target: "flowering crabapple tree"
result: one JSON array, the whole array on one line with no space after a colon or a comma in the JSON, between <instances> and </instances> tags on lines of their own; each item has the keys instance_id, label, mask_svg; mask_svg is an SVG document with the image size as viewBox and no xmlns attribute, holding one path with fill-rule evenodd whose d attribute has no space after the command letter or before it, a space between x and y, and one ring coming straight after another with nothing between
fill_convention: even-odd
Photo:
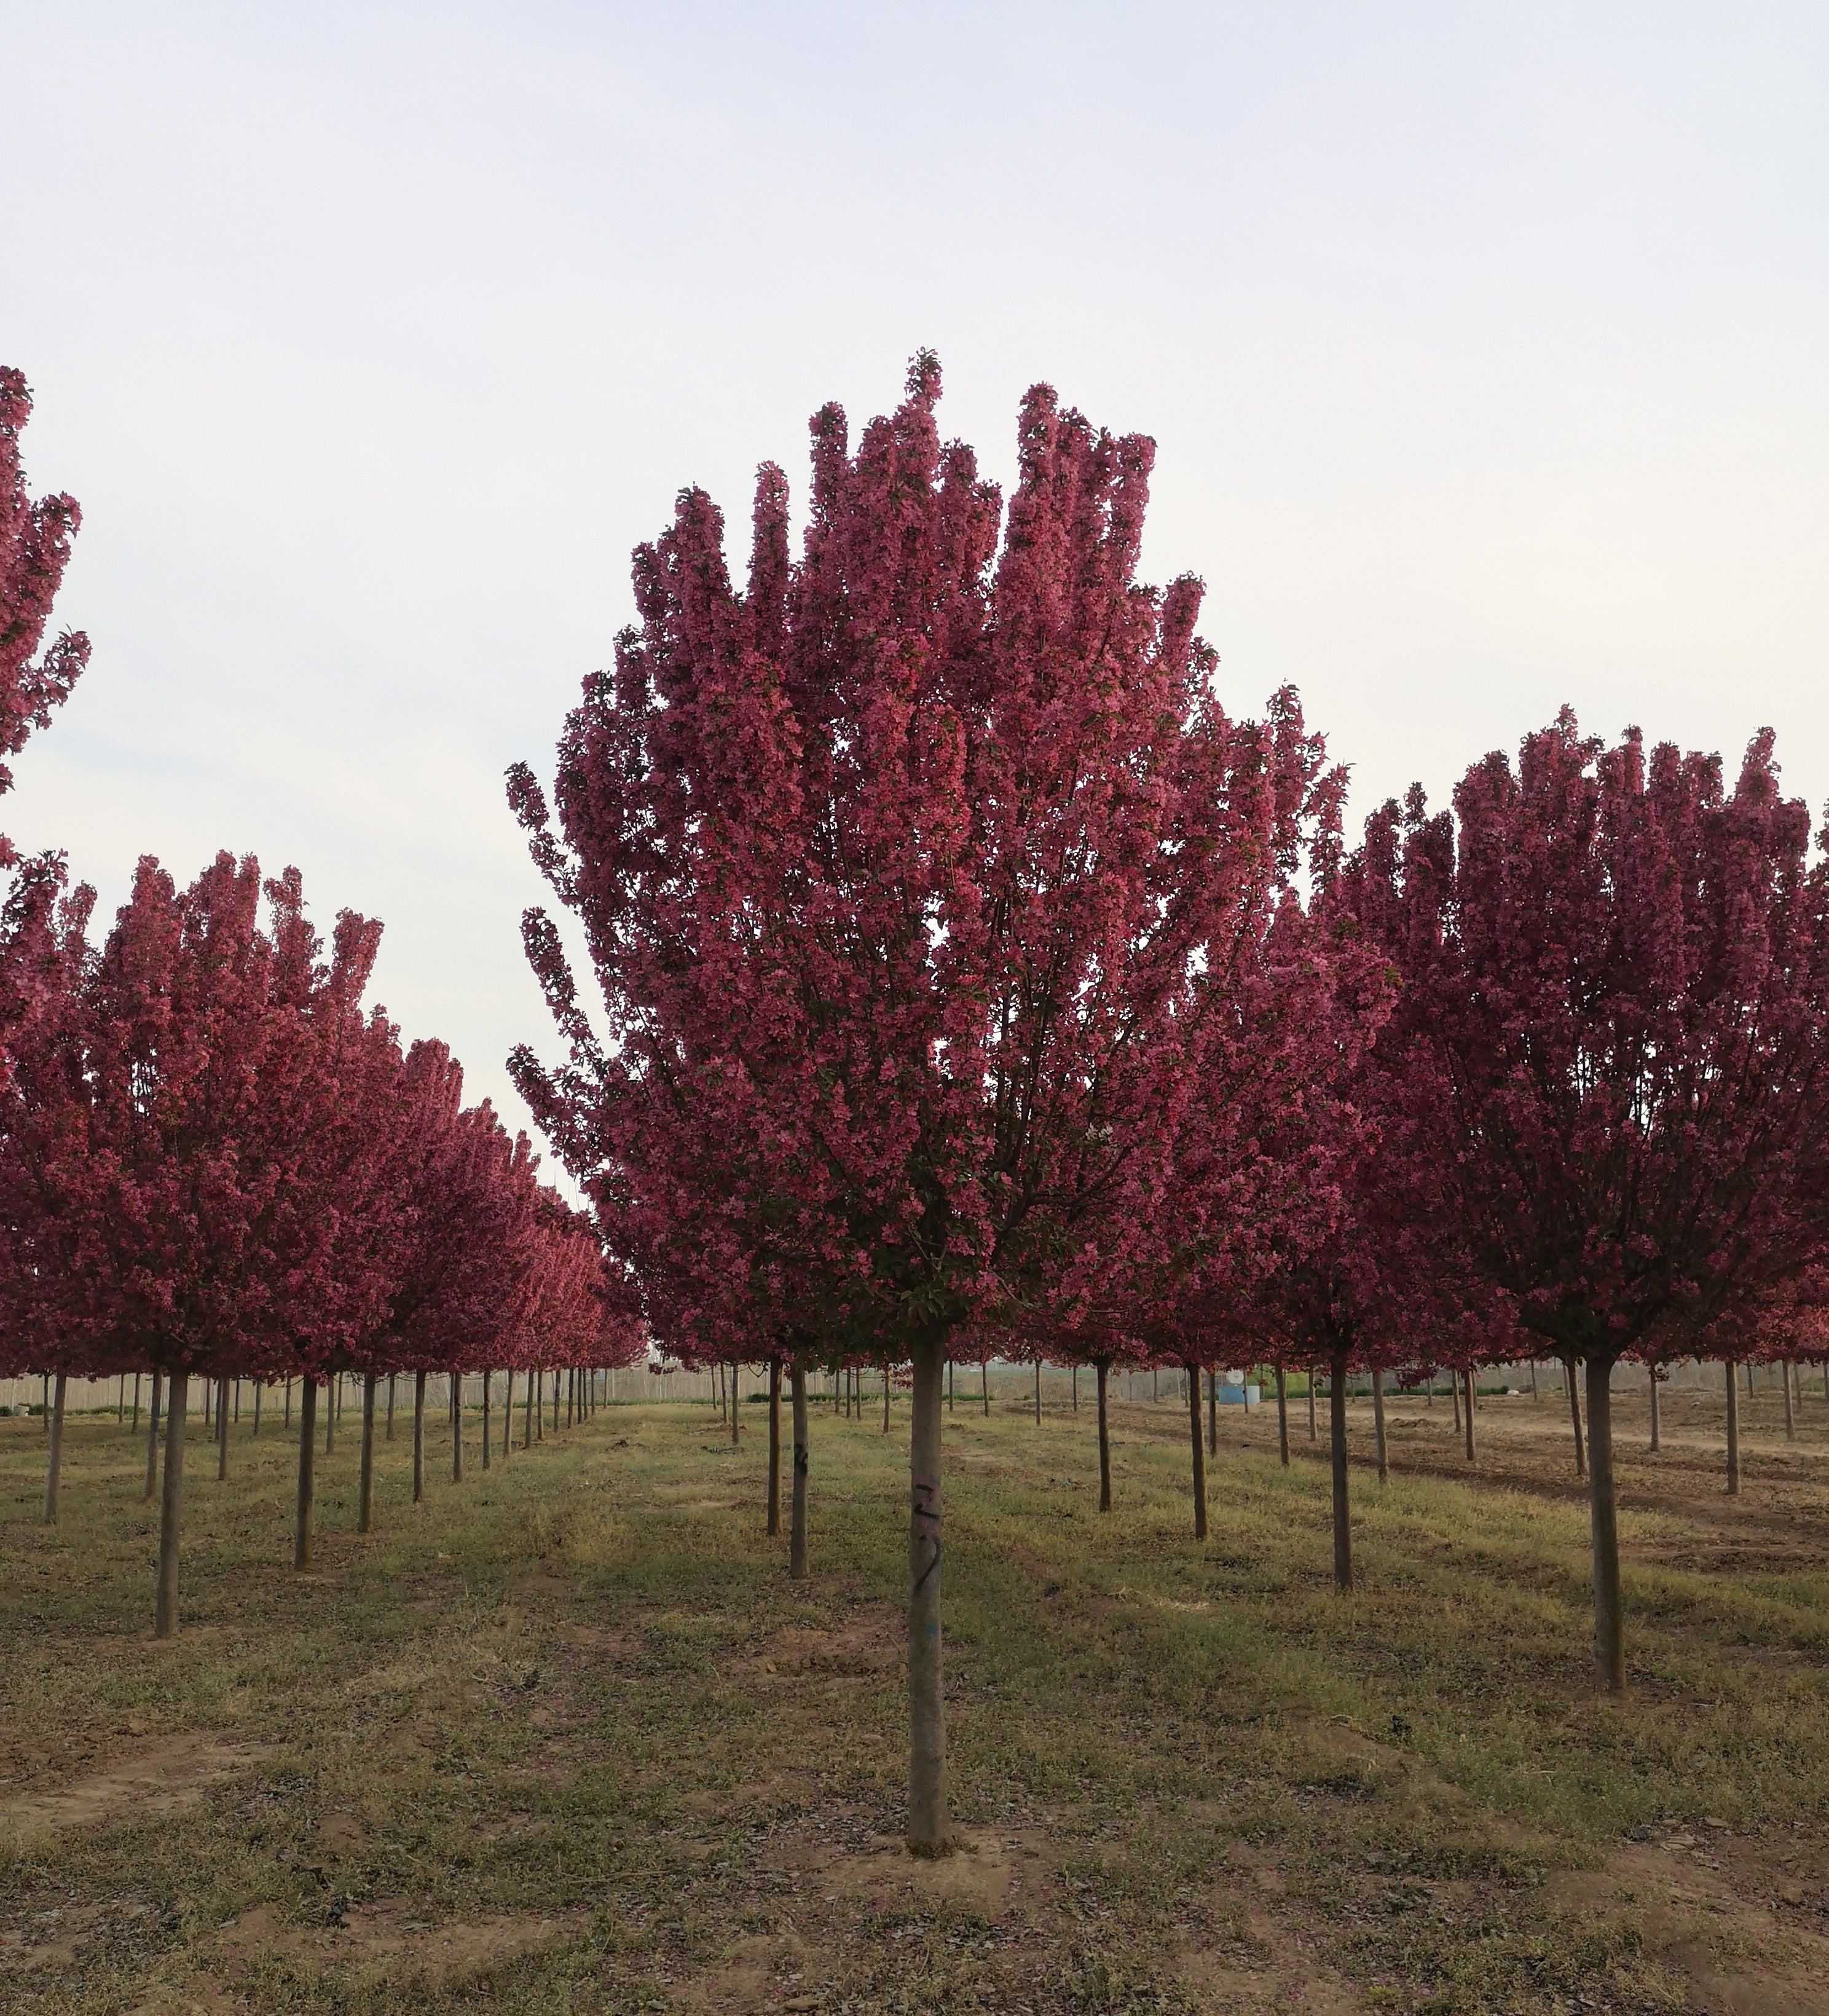
<instances>
[{"instance_id":1,"label":"flowering crabapple tree","mask_svg":"<svg viewBox=\"0 0 1829 2016\"><path fill-rule=\"evenodd\" d=\"M1413 790L1381 897L1389 948L1403 974L1390 1064L1410 1125L1407 1149L1435 1169L1458 1242L1519 1326L1586 1369L1597 1676L1617 1692L1625 1675L1610 1400L1612 1366L1673 1323L1696 1333L1737 1321L1822 1251L1829 1146L1829 877L1808 861L1810 825L1805 806L1781 796L1770 732L1756 736L1730 790L1718 757L1644 746L1636 729L1612 747L1582 735L1568 711L1524 742L1517 767L1496 752L1470 769L1455 793L1453 816L1431 817Z\"/></svg>"},{"instance_id":2,"label":"flowering crabapple tree","mask_svg":"<svg viewBox=\"0 0 1829 2016\"><path fill-rule=\"evenodd\" d=\"M0 1139L1 1293L6 1323L49 1339L74 1368L106 1374L151 1366L169 1378L157 1597L157 1635L175 1635L187 1380L194 1373L274 1377L334 1358L365 1328L383 1283L350 1244L351 1191L335 1186L354 1132L347 1094L351 1031L378 941L378 926L344 913L329 959L304 920L296 873L264 885L271 922L263 925L258 865L223 855L182 895L153 860L142 860L130 898L99 949L86 941L89 893L53 903L54 877L39 877L27 901L9 909L5 962L36 969L47 1006L20 1031ZM373 1187L358 1187L362 1211L376 1207Z\"/></svg>"},{"instance_id":3,"label":"flowering crabapple tree","mask_svg":"<svg viewBox=\"0 0 1829 2016\"><path fill-rule=\"evenodd\" d=\"M1039 386L1022 402L1018 484L1006 517L969 449L938 434L938 364L921 355L901 406L851 444L837 407L815 416L811 519L801 560L789 563L785 479L770 466L758 481L747 591L729 579L720 513L700 491L682 494L672 527L635 557L639 627L619 639L614 671L592 677L560 741L555 826L531 775L513 772L510 793L556 897L580 918L604 1003L602 1036L591 1027L554 934L531 918L528 945L570 1053L556 1071L517 1056L518 1082L599 1208L611 1246L636 1263L671 1205L656 1157L677 1168L708 1136L725 1143L733 1211L770 1226L784 1301L828 1348L913 1366L909 1553L910 1848L937 1854L949 1846L942 1683L940 1422L949 1342L974 1323L1021 1328L1032 1309L1070 1321L1149 1213L1194 1070L1201 972L1275 869L1280 743L1275 723L1233 722L1212 694L1213 653L1195 638L1200 585L1186 578L1158 592L1134 580L1154 445L1100 431ZM662 1150L643 1132L668 1121L660 1085L677 1088L687 1136Z\"/></svg>"},{"instance_id":4,"label":"flowering crabapple tree","mask_svg":"<svg viewBox=\"0 0 1829 2016\"><path fill-rule=\"evenodd\" d=\"M28 496L20 459L20 436L31 413L32 398L22 373L12 367L0 366L0 759L17 754L34 729L47 725L52 710L64 701L88 660L89 641L82 633L65 631L40 653L44 635L81 518L76 501L61 492L33 500ZM0 866L14 859L11 844L0 836ZM11 788L10 768L0 760L0 792Z\"/></svg>"}]
</instances>

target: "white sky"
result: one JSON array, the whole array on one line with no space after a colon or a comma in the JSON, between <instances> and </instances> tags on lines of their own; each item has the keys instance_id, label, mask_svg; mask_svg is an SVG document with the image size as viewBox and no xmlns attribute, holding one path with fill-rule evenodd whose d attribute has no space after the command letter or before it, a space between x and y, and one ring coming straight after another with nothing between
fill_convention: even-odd
<instances>
[{"instance_id":1,"label":"white sky","mask_svg":"<svg viewBox=\"0 0 1829 2016\"><path fill-rule=\"evenodd\" d=\"M1793 789L1829 797L1829 9L1814 4L1259 4L1160 6L101 6L0 1L7 144L0 351L35 387L29 477L78 497L86 518L59 616L91 632L95 659L64 715L23 755L0 824L25 848L62 844L112 909L142 850L186 880L220 845L300 865L320 922L349 905L387 920L377 992L412 1035L441 1033L513 1117L501 1060L517 1039L553 1046L518 945L519 911L539 893L499 783L517 756L547 772L563 711L631 614L626 558L689 481L712 490L744 543L754 465L778 459L804 495L807 416L836 395L858 423L894 401L913 350L936 346L949 384L942 422L1007 480L1019 394L1040 376L1100 422L1159 441L1147 572L1201 571L1228 704L1245 712L1288 679L1356 776L1354 816L1419 776L1438 799L1467 763L1574 704L1584 723L1726 750L1773 723Z\"/></svg>"}]
</instances>

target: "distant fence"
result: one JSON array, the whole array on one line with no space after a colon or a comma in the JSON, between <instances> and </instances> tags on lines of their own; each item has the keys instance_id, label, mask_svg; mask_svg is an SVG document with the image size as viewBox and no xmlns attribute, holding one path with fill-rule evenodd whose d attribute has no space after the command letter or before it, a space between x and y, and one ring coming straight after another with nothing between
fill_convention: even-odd
<instances>
[{"instance_id":1,"label":"distant fence","mask_svg":"<svg viewBox=\"0 0 1829 2016\"><path fill-rule=\"evenodd\" d=\"M719 1387L715 1373L635 1367L599 1374L599 1400L607 1404L715 1403ZM1158 1372L1114 1372L1111 1382L1112 1397L1132 1404L1185 1402L1184 1375L1177 1369ZM71 1380L67 1388L67 1412L132 1411L135 1381L131 1374L123 1380ZM1090 1403L1096 1390L1093 1373L1043 1366L1041 1383L1044 1404L1050 1409ZM999 1407L1033 1405L1035 1378L1033 1366L994 1362L988 1370L991 1399ZM1719 1363L1686 1361L1674 1366L1669 1384L1675 1390L1719 1390L1723 1376ZM975 1362L952 1367L955 1405L981 1404L986 1376ZM40 1405L43 1384L35 1377L0 1381L0 1405L11 1411ZM1503 1384L1528 1393L1532 1384L1529 1362L1482 1368L1482 1387ZM766 1397L766 1374L751 1366L739 1374L739 1396L745 1404ZM1643 1366L1625 1363L1615 1366L1612 1384L1622 1392L1644 1389L1648 1377ZM1538 1362L1539 1391L1561 1391L1561 1365L1554 1359ZM871 1369L862 1375L862 1405L882 1405L882 1374ZM815 1373L809 1383L813 1404L833 1405L836 1388L827 1374ZM428 1380L428 1405L446 1411L450 1402L448 1380L435 1374ZM483 1374L463 1377L463 1405L480 1409L483 1397ZM278 1384L264 1389L263 1414L286 1410L285 1388ZM410 1408L413 1374L397 1375L394 1404ZM243 1380L232 1404L239 1410L252 1410L254 1381ZM1777 1387L1777 1368L1757 1365L1753 1370L1757 1387ZM347 1376L342 1388L344 1407L359 1399L359 1381ZM491 1405L499 1407L504 1394L503 1374L492 1374ZM516 1406L526 1399L524 1374L515 1375ZM139 1395L142 1409L150 1402L150 1377L142 1377ZM1357 1375L1348 1382L1352 1393L1369 1392L1369 1381ZM201 1391L193 1385L190 1407L201 1417ZM1273 1381L1265 1378L1263 1400L1274 1401ZM545 1401L550 1408L552 1388L548 1379ZM1437 1386L1446 1397L1446 1377Z\"/></svg>"}]
</instances>

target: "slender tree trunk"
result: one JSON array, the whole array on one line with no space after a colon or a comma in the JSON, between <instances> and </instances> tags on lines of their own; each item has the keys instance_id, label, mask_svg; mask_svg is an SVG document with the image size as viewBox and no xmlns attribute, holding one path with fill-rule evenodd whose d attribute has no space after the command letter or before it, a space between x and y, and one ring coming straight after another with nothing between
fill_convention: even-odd
<instances>
[{"instance_id":1,"label":"slender tree trunk","mask_svg":"<svg viewBox=\"0 0 1829 2016\"><path fill-rule=\"evenodd\" d=\"M1466 1459L1471 1465L1476 1459L1474 1413L1475 1395L1475 1373L1471 1366L1464 1371L1465 1395L1464 1427Z\"/></svg>"},{"instance_id":2,"label":"slender tree trunk","mask_svg":"<svg viewBox=\"0 0 1829 2016\"><path fill-rule=\"evenodd\" d=\"M1660 1400L1658 1367L1654 1364L1650 1369L1651 1453L1659 1453L1661 1446Z\"/></svg>"},{"instance_id":3,"label":"slender tree trunk","mask_svg":"<svg viewBox=\"0 0 1829 2016\"><path fill-rule=\"evenodd\" d=\"M503 1431L502 1456L506 1462L511 1452L513 1403L513 1370L510 1366L505 1374L505 1399L503 1414Z\"/></svg>"},{"instance_id":4,"label":"slender tree trunk","mask_svg":"<svg viewBox=\"0 0 1829 2016\"><path fill-rule=\"evenodd\" d=\"M909 1675L910 1724L910 1782L908 1815L908 1846L916 1855L931 1856L948 1853L952 1845L946 1791L941 1600L942 1531L942 1415L940 1394L942 1347L936 1341L922 1341L914 1346L910 1462L911 1514L909 1546Z\"/></svg>"},{"instance_id":5,"label":"slender tree trunk","mask_svg":"<svg viewBox=\"0 0 1829 2016\"><path fill-rule=\"evenodd\" d=\"M376 1405L377 1377L373 1373L364 1375L358 1496L358 1532L366 1535L373 1530L373 1481Z\"/></svg>"},{"instance_id":6,"label":"slender tree trunk","mask_svg":"<svg viewBox=\"0 0 1829 2016\"><path fill-rule=\"evenodd\" d=\"M952 1413L954 1405L954 1365L949 1354L946 1362L946 1408L949 1414Z\"/></svg>"},{"instance_id":7,"label":"slender tree trunk","mask_svg":"<svg viewBox=\"0 0 1829 2016\"><path fill-rule=\"evenodd\" d=\"M136 1371L134 1381L134 1399L131 1422L131 1431L137 1434L139 1429L141 1409L141 1391L142 1374Z\"/></svg>"},{"instance_id":8,"label":"slender tree trunk","mask_svg":"<svg viewBox=\"0 0 1829 2016\"><path fill-rule=\"evenodd\" d=\"M451 1420L452 1435L452 1476L454 1482L462 1482L463 1448L462 1374L452 1374L450 1382Z\"/></svg>"},{"instance_id":9,"label":"slender tree trunk","mask_svg":"<svg viewBox=\"0 0 1829 2016\"><path fill-rule=\"evenodd\" d=\"M1312 1442L1317 1439L1316 1391L1318 1380L1318 1368L1312 1363L1309 1366L1308 1412L1309 1438Z\"/></svg>"},{"instance_id":10,"label":"slender tree trunk","mask_svg":"<svg viewBox=\"0 0 1829 2016\"><path fill-rule=\"evenodd\" d=\"M1568 1358L1563 1361L1566 1387L1569 1398L1575 1445L1575 1464L1578 1478L1586 1474L1585 1440L1580 1406L1579 1391L1575 1373L1575 1359Z\"/></svg>"},{"instance_id":11,"label":"slender tree trunk","mask_svg":"<svg viewBox=\"0 0 1829 2016\"><path fill-rule=\"evenodd\" d=\"M60 1370L56 1376L53 1399L51 1403L46 1482L43 1517L45 1524L55 1525L58 1523L61 1465L66 1406L67 1374Z\"/></svg>"},{"instance_id":12,"label":"slender tree trunk","mask_svg":"<svg viewBox=\"0 0 1829 2016\"><path fill-rule=\"evenodd\" d=\"M149 1502L154 1496L157 1482L157 1468L163 1373L156 1366L153 1371L149 1417L149 1435L144 1499Z\"/></svg>"},{"instance_id":13,"label":"slender tree trunk","mask_svg":"<svg viewBox=\"0 0 1829 2016\"><path fill-rule=\"evenodd\" d=\"M766 1515L766 1536L778 1537L780 1532L780 1434L781 1362L777 1356L769 1359L769 1453Z\"/></svg>"},{"instance_id":14,"label":"slender tree trunk","mask_svg":"<svg viewBox=\"0 0 1829 2016\"><path fill-rule=\"evenodd\" d=\"M1077 1362L1071 1368L1071 1411L1077 1415L1077 1382L1078 1367Z\"/></svg>"},{"instance_id":15,"label":"slender tree trunk","mask_svg":"<svg viewBox=\"0 0 1829 2016\"><path fill-rule=\"evenodd\" d=\"M562 1386L562 1368L555 1366L552 1391L553 1427L556 1439L560 1431L560 1413Z\"/></svg>"},{"instance_id":16,"label":"slender tree trunk","mask_svg":"<svg viewBox=\"0 0 1829 2016\"><path fill-rule=\"evenodd\" d=\"M1539 1384L1537 1361L1533 1358L1530 1363L1532 1396L1534 1402L1541 1401Z\"/></svg>"},{"instance_id":17,"label":"slender tree trunk","mask_svg":"<svg viewBox=\"0 0 1829 2016\"><path fill-rule=\"evenodd\" d=\"M1286 1368L1280 1363L1274 1367L1274 1380L1277 1411L1280 1458L1282 1467L1288 1467L1291 1461L1287 1381Z\"/></svg>"},{"instance_id":18,"label":"slender tree trunk","mask_svg":"<svg viewBox=\"0 0 1829 2016\"><path fill-rule=\"evenodd\" d=\"M1450 1368L1451 1389L1453 1403L1454 1430L1458 1439L1463 1431L1463 1423L1460 1374L1459 1370Z\"/></svg>"},{"instance_id":19,"label":"slender tree trunk","mask_svg":"<svg viewBox=\"0 0 1829 2016\"><path fill-rule=\"evenodd\" d=\"M483 1471L490 1471L491 1460L491 1395L492 1372L485 1370L482 1377L481 1461Z\"/></svg>"},{"instance_id":20,"label":"slender tree trunk","mask_svg":"<svg viewBox=\"0 0 1829 2016\"><path fill-rule=\"evenodd\" d=\"M981 1379L984 1417L988 1418L990 1414L988 1396L988 1358L981 1362Z\"/></svg>"},{"instance_id":21,"label":"slender tree trunk","mask_svg":"<svg viewBox=\"0 0 1829 2016\"><path fill-rule=\"evenodd\" d=\"M218 1450L218 1481L226 1481L229 1471L229 1382L225 1378L218 1382L217 1391L217 1435Z\"/></svg>"},{"instance_id":22,"label":"slender tree trunk","mask_svg":"<svg viewBox=\"0 0 1829 2016\"><path fill-rule=\"evenodd\" d=\"M178 1629L178 1581L182 1496L183 1455L188 1396L188 1374L180 1370L171 1373L167 1387L164 1475L156 1597L155 1637L164 1640L175 1639Z\"/></svg>"},{"instance_id":23,"label":"slender tree trunk","mask_svg":"<svg viewBox=\"0 0 1829 2016\"><path fill-rule=\"evenodd\" d=\"M1204 1449L1201 1419L1200 1384L1197 1370L1190 1361L1186 1366L1190 1423L1191 1436L1194 1512L1194 1535L1197 1542L1206 1539L1208 1528L1204 1463Z\"/></svg>"},{"instance_id":24,"label":"slender tree trunk","mask_svg":"<svg viewBox=\"0 0 1829 2016\"><path fill-rule=\"evenodd\" d=\"M309 1569L312 1560L315 1441L315 1433L317 1388L315 1379L308 1373L301 1382L301 1419L296 1505L293 1565L297 1571Z\"/></svg>"},{"instance_id":25,"label":"slender tree trunk","mask_svg":"<svg viewBox=\"0 0 1829 2016\"><path fill-rule=\"evenodd\" d=\"M1100 1484L1100 1510L1104 1514L1112 1509L1111 1460L1107 1409L1108 1359L1095 1360L1098 1423L1098 1438Z\"/></svg>"},{"instance_id":26,"label":"slender tree trunk","mask_svg":"<svg viewBox=\"0 0 1829 2016\"><path fill-rule=\"evenodd\" d=\"M1034 1363L1034 1418L1035 1425L1040 1426L1042 1419L1042 1370L1041 1361L1038 1355Z\"/></svg>"},{"instance_id":27,"label":"slender tree trunk","mask_svg":"<svg viewBox=\"0 0 1829 2016\"><path fill-rule=\"evenodd\" d=\"M422 1370L415 1373L415 1391L412 1443L412 1496L414 1504L423 1501L424 1485L424 1431L425 1395L427 1373Z\"/></svg>"},{"instance_id":28,"label":"slender tree trunk","mask_svg":"<svg viewBox=\"0 0 1829 2016\"><path fill-rule=\"evenodd\" d=\"M1728 1361L1726 1365L1727 1468L1726 1492L1732 1496L1739 1496L1741 1486L1738 1396L1734 1362Z\"/></svg>"},{"instance_id":29,"label":"slender tree trunk","mask_svg":"<svg viewBox=\"0 0 1829 2016\"><path fill-rule=\"evenodd\" d=\"M252 1429L252 1438L257 1438L260 1428L264 1381L257 1380L254 1382Z\"/></svg>"},{"instance_id":30,"label":"slender tree trunk","mask_svg":"<svg viewBox=\"0 0 1829 2016\"><path fill-rule=\"evenodd\" d=\"M391 1442L394 1438L394 1422L395 1401L396 1374L390 1374L388 1377L385 1439Z\"/></svg>"},{"instance_id":31,"label":"slender tree trunk","mask_svg":"<svg viewBox=\"0 0 1829 2016\"><path fill-rule=\"evenodd\" d=\"M806 1373L804 1357L796 1353L790 1368L791 1422L793 1438L793 1461L791 1492L790 1571L790 1579L802 1580L808 1575L808 1536L809 1442Z\"/></svg>"},{"instance_id":32,"label":"slender tree trunk","mask_svg":"<svg viewBox=\"0 0 1829 2016\"><path fill-rule=\"evenodd\" d=\"M887 1436L891 1427L891 1367L886 1358L883 1370L884 1389L884 1411L883 1432Z\"/></svg>"},{"instance_id":33,"label":"slender tree trunk","mask_svg":"<svg viewBox=\"0 0 1829 2016\"><path fill-rule=\"evenodd\" d=\"M242 1381L238 1376L232 1382L232 1418L235 1424L239 1425L240 1388Z\"/></svg>"},{"instance_id":34,"label":"slender tree trunk","mask_svg":"<svg viewBox=\"0 0 1829 2016\"><path fill-rule=\"evenodd\" d=\"M325 1410L326 1429L324 1453L327 1457L333 1453L335 1427L337 1420L337 1396L340 1373L327 1374L325 1388Z\"/></svg>"},{"instance_id":35,"label":"slender tree trunk","mask_svg":"<svg viewBox=\"0 0 1829 2016\"><path fill-rule=\"evenodd\" d=\"M534 1441L534 1428L536 1406L536 1380L535 1370L530 1367L526 1373L524 1402L524 1452L531 1449Z\"/></svg>"},{"instance_id":36,"label":"slender tree trunk","mask_svg":"<svg viewBox=\"0 0 1829 2016\"><path fill-rule=\"evenodd\" d=\"M1383 1369L1375 1367L1371 1373L1377 1450L1378 1480L1381 1485L1388 1481L1388 1469Z\"/></svg>"},{"instance_id":37,"label":"slender tree trunk","mask_svg":"<svg viewBox=\"0 0 1829 2016\"><path fill-rule=\"evenodd\" d=\"M292 1384L292 1378L289 1375L284 1381L283 1427L289 1431L290 1426L290 1408Z\"/></svg>"},{"instance_id":38,"label":"slender tree trunk","mask_svg":"<svg viewBox=\"0 0 1829 2016\"><path fill-rule=\"evenodd\" d=\"M1779 1368L1784 1391L1785 1434L1788 1440L1795 1440L1795 1424L1791 1383L1791 1367L1788 1361L1781 1361Z\"/></svg>"},{"instance_id":39,"label":"slender tree trunk","mask_svg":"<svg viewBox=\"0 0 1829 2016\"><path fill-rule=\"evenodd\" d=\"M205 1381L203 1384L204 1412L203 1422L207 1435L214 1431L213 1400L214 1381ZM45 1410L45 1427L49 1431L48 1406Z\"/></svg>"},{"instance_id":40,"label":"slender tree trunk","mask_svg":"<svg viewBox=\"0 0 1829 2016\"><path fill-rule=\"evenodd\" d=\"M1616 1695L1624 1690L1623 1626L1611 1416L1611 1360L1590 1357L1586 1363L1588 1413L1587 1428L1595 1604L1595 1654L1597 1676L1603 1688Z\"/></svg>"},{"instance_id":41,"label":"slender tree trunk","mask_svg":"<svg viewBox=\"0 0 1829 2016\"><path fill-rule=\"evenodd\" d=\"M1344 1350L1334 1352L1331 1367L1330 1415L1334 1539L1334 1564L1337 1589L1350 1593L1353 1586L1349 1508L1345 1388L1348 1359Z\"/></svg>"}]
</instances>

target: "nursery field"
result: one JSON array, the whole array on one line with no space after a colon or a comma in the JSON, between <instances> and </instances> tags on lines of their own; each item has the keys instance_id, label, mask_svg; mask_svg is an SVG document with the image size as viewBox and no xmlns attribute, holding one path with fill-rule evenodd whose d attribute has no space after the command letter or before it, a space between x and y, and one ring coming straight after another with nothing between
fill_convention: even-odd
<instances>
[{"instance_id":1,"label":"nursery field","mask_svg":"<svg viewBox=\"0 0 1829 2016\"><path fill-rule=\"evenodd\" d=\"M1643 1400L1617 1405L1629 1686L1618 1701L1593 1691L1586 1510L1558 1399L1484 1400L1470 1471L1446 1400L1393 1403L1389 1483L1372 1471L1370 1408L1353 1407L1356 1594L1334 1593L1324 1451L1292 1408L1293 1465L1277 1464L1273 1409L1223 1413L1206 1544L1190 1537L1186 1414L1168 1402L1114 1406L1115 1510L1099 1515L1093 1413L999 1402L988 1420L963 1393L946 1422L948 1690L956 1855L916 1863L901 1847L905 1750L900 1661L908 1417L812 1415L812 1579L789 1583L784 1543L763 1535L766 1410L747 1405L737 1449L706 1406L620 1406L452 1484L441 1420L416 1509L405 1438L382 1445L380 1533L355 1536L356 1436L319 1461L318 1571L290 1569L292 1446L238 1427L222 1484L199 1429L187 1481L182 1635L151 1639L155 1508L139 1499L144 1445L106 1417L70 1423L60 1526L40 1525L44 1442L37 1420L0 1420L0 2007L9 2011L451 2011L953 2012L1701 2011L1793 2016L1829 2010L1829 1405L1813 1393L1787 1442L1774 1395L1743 1401L1744 1495L1723 1495L1720 1396L1669 1394L1659 1456L1646 1455Z\"/></svg>"}]
</instances>

